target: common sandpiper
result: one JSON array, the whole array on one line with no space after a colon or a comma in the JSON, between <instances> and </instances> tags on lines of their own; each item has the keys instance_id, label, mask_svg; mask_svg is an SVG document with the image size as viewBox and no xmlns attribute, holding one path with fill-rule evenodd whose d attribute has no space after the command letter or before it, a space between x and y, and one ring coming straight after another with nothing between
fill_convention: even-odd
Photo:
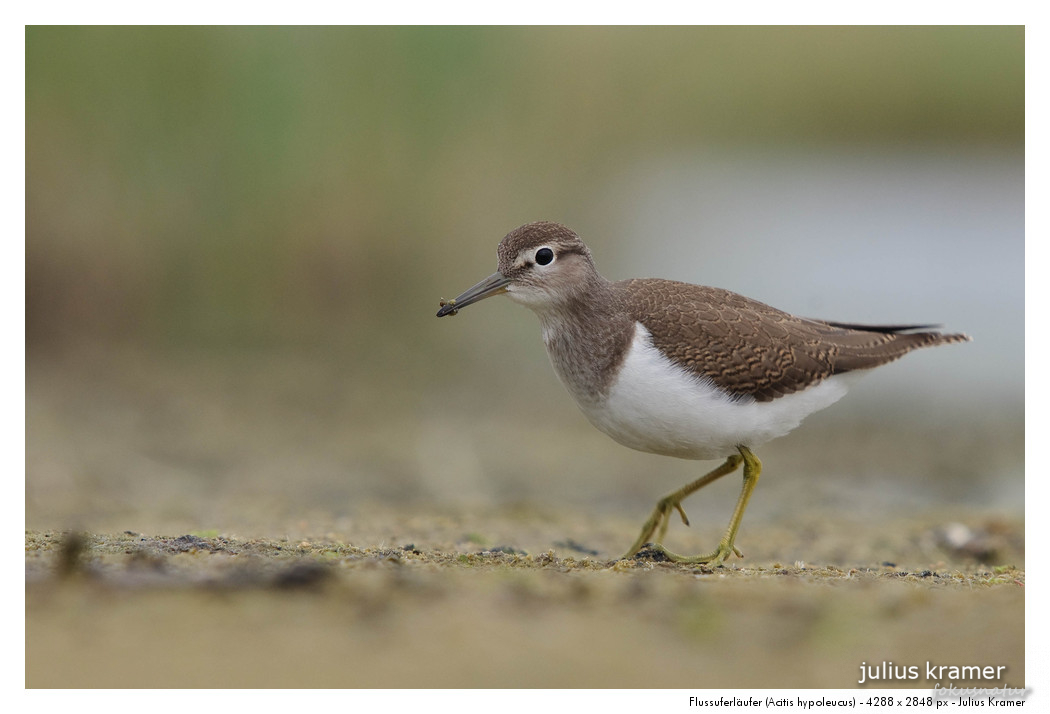
<instances>
[{"instance_id":1,"label":"common sandpiper","mask_svg":"<svg viewBox=\"0 0 1050 714\"><path fill-rule=\"evenodd\" d=\"M798 317L724 289L650 278L611 282L598 273L589 249L571 229L557 223L541 221L524 225L508 233L497 246L498 270L451 301L441 301L440 318L488 297L503 293L534 311L539 318L546 350L557 374L590 423L618 442L639 451L697 460L726 459L716 469L659 500L625 558L635 557L640 551L679 563L721 565L733 552L740 523L763 466L751 449L790 432L807 416L836 402L858 376L918 348L971 340L967 335L932 332L933 325L861 325ZM667 550L662 544L674 510L689 524L681 502L696 491L742 466L744 483L726 533L712 553L686 557Z\"/></svg>"}]
</instances>

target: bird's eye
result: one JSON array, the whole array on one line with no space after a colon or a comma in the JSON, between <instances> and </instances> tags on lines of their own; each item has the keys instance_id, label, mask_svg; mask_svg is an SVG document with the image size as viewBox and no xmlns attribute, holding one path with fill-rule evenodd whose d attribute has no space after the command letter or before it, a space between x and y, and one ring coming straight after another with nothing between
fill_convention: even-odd
<instances>
[{"instance_id":1,"label":"bird's eye","mask_svg":"<svg viewBox=\"0 0 1050 714\"><path fill-rule=\"evenodd\" d=\"M535 259L536 263L540 265L549 265L554 259L555 255L552 249L545 247L543 247L536 252Z\"/></svg>"}]
</instances>

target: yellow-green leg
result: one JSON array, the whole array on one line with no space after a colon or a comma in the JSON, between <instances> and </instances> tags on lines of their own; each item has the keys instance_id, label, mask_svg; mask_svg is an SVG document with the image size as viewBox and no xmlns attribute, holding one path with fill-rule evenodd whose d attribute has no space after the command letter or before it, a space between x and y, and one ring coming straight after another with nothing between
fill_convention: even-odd
<instances>
[{"instance_id":1,"label":"yellow-green leg","mask_svg":"<svg viewBox=\"0 0 1050 714\"><path fill-rule=\"evenodd\" d=\"M689 521L681 505L683 500L703 487L722 477L736 470L743 460L741 456L731 454L724 463L704 476L659 500L652 514L643 527L639 536L629 550L623 557L629 558L636 554L645 544L649 543L654 533L660 528L655 543L660 544L666 534L672 510L678 510L684 524L689 525Z\"/></svg>"},{"instance_id":2,"label":"yellow-green leg","mask_svg":"<svg viewBox=\"0 0 1050 714\"><path fill-rule=\"evenodd\" d=\"M741 555L734 545L737 533L748 502L761 473L761 462L746 446L738 446L739 454L728 457L725 463L705 476L660 500L652 515L643 527L639 538L624 557L632 557L645 545L647 551L659 553L663 557L674 562L685 564L706 564L721 565L732 552ZM712 553L696 556L684 556L673 553L661 545L666 531L672 509L677 510L687 526L688 520L681 506L681 501L704 486L723 476L736 470L742 461L744 465L742 489L728 528L717 548ZM647 541L658 528L659 532L656 541L647 545Z\"/></svg>"}]
</instances>

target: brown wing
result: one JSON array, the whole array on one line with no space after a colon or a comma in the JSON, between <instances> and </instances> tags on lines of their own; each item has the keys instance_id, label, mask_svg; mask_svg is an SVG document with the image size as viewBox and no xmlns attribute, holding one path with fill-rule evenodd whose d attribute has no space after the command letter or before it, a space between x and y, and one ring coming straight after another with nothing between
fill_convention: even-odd
<instances>
[{"instance_id":1,"label":"brown wing","mask_svg":"<svg viewBox=\"0 0 1050 714\"><path fill-rule=\"evenodd\" d=\"M834 374L875 367L890 362L917 348L969 340L968 335L907 331L929 326L864 326L800 318L726 290L658 279L636 279L616 283L629 313L652 333L654 346L675 361L732 395L749 395L758 401L768 401L806 388Z\"/></svg>"}]
</instances>

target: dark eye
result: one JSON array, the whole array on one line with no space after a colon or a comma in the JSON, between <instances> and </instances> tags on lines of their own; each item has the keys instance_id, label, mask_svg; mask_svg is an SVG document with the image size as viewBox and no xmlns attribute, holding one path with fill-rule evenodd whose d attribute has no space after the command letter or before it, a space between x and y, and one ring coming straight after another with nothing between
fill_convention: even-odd
<instances>
[{"instance_id":1,"label":"dark eye","mask_svg":"<svg viewBox=\"0 0 1050 714\"><path fill-rule=\"evenodd\" d=\"M553 250L545 247L538 250L535 257L536 263L540 265L546 265L552 262L555 256Z\"/></svg>"}]
</instances>

